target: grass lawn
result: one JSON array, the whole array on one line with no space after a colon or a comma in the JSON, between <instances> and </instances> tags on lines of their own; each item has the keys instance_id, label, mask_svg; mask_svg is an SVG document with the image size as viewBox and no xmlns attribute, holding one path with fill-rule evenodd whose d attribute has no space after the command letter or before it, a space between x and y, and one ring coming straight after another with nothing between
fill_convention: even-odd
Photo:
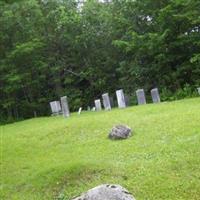
<instances>
[{"instance_id":1,"label":"grass lawn","mask_svg":"<svg viewBox=\"0 0 200 200\"><path fill-rule=\"evenodd\" d=\"M1 144L0 149L1 153L0 168L1 166L0 181L0 199L13 200L67 199L67 200L80 193L86 191L90 188L103 183L114 183L119 184L126 188L134 195L137 200L153 200L157 199L178 200L200 200L200 98L194 98L174 102L131 107L124 109L114 109L109 112L104 111L100 112L83 112L79 117L76 112L68 120L61 117L46 117L28 120L4 126L0 126L1 134ZM134 134L131 138L121 141L110 141L107 137L108 132L111 130L112 126L118 124L126 124L134 130Z\"/></svg>"}]
</instances>

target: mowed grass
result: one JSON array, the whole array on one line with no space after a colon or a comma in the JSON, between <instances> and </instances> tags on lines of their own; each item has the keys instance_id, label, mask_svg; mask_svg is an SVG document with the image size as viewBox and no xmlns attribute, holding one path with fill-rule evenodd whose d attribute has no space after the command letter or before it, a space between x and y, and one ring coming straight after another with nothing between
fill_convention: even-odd
<instances>
[{"instance_id":1,"label":"mowed grass","mask_svg":"<svg viewBox=\"0 0 200 200\"><path fill-rule=\"evenodd\" d=\"M1 126L1 163L0 190L1 194L0 199L12 200L17 199L21 200L26 199L32 200L49 199L70 199L74 196L102 183L113 183L122 185L126 188L134 195L137 200L153 200L158 199L181 200L200 200L200 98L190 99L154 105L150 104L142 106L136 106L123 109L114 109L109 112L104 111L100 112L83 112L79 117L76 112L68 120L61 117L47 117L28 120L8 125ZM126 124L132 128L134 133L132 137L126 140L118 141L110 141L107 137L108 133L115 124Z\"/></svg>"}]
</instances>

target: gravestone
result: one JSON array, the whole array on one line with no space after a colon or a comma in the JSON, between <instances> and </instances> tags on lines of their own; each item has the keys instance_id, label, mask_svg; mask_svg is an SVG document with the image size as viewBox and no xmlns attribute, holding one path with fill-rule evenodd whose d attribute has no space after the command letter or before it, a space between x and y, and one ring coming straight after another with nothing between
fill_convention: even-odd
<instances>
[{"instance_id":1,"label":"gravestone","mask_svg":"<svg viewBox=\"0 0 200 200\"><path fill-rule=\"evenodd\" d=\"M87 191L88 192L84 193L80 196L74 198L71 200L135 200L135 199L130 192L126 190L126 189L119 185L111 184L103 184L101 185L100 185Z\"/></svg>"},{"instance_id":2,"label":"gravestone","mask_svg":"<svg viewBox=\"0 0 200 200\"><path fill-rule=\"evenodd\" d=\"M87 111L90 111L91 109L89 105L87 108Z\"/></svg>"},{"instance_id":3,"label":"gravestone","mask_svg":"<svg viewBox=\"0 0 200 200\"><path fill-rule=\"evenodd\" d=\"M110 139L126 139L131 136L131 128L125 125L118 125L114 126L108 136Z\"/></svg>"},{"instance_id":4,"label":"gravestone","mask_svg":"<svg viewBox=\"0 0 200 200\"><path fill-rule=\"evenodd\" d=\"M59 114L61 111L61 106L59 101L52 101L54 102L50 102L50 104L51 110L53 115L59 115Z\"/></svg>"},{"instance_id":5,"label":"gravestone","mask_svg":"<svg viewBox=\"0 0 200 200\"><path fill-rule=\"evenodd\" d=\"M78 111L79 116L80 115L82 111L82 107L80 107Z\"/></svg>"},{"instance_id":6,"label":"gravestone","mask_svg":"<svg viewBox=\"0 0 200 200\"><path fill-rule=\"evenodd\" d=\"M92 111L95 111L97 109L94 107L93 106Z\"/></svg>"},{"instance_id":7,"label":"gravestone","mask_svg":"<svg viewBox=\"0 0 200 200\"><path fill-rule=\"evenodd\" d=\"M160 103L160 98L158 90L158 88L155 88L151 90L151 95L153 103Z\"/></svg>"},{"instance_id":8,"label":"gravestone","mask_svg":"<svg viewBox=\"0 0 200 200\"><path fill-rule=\"evenodd\" d=\"M114 102L113 97L109 97L110 101L111 108L114 107Z\"/></svg>"},{"instance_id":9,"label":"gravestone","mask_svg":"<svg viewBox=\"0 0 200 200\"><path fill-rule=\"evenodd\" d=\"M61 96L61 105L64 118L65 117L69 117L70 115L69 106L68 105L67 96L63 96L62 98Z\"/></svg>"},{"instance_id":10,"label":"gravestone","mask_svg":"<svg viewBox=\"0 0 200 200\"><path fill-rule=\"evenodd\" d=\"M106 93L102 95L103 101L103 103L105 110L111 110L110 98L109 97L108 93Z\"/></svg>"},{"instance_id":11,"label":"gravestone","mask_svg":"<svg viewBox=\"0 0 200 200\"><path fill-rule=\"evenodd\" d=\"M124 93L122 89L118 90L117 89L116 93L118 105L119 108L125 108L126 106L125 100Z\"/></svg>"},{"instance_id":12,"label":"gravestone","mask_svg":"<svg viewBox=\"0 0 200 200\"><path fill-rule=\"evenodd\" d=\"M130 97L126 95L125 96L125 102L126 106L129 106L130 104Z\"/></svg>"},{"instance_id":13,"label":"gravestone","mask_svg":"<svg viewBox=\"0 0 200 200\"><path fill-rule=\"evenodd\" d=\"M101 103L100 99L96 99L98 100L95 100L95 106L96 110L95 108L96 111L101 111L102 110Z\"/></svg>"},{"instance_id":14,"label":"gravestone","mask_svg":"<svg viewBox=\"0 0 200 200\"><path fill-rule=\"evenodd\" d=\"M197 89L200 96L200 87L198 88Z\"/></svg>"},{"instance_id":15,"label":"gravestone","mask_svg":"<svg viewBox=\"0 0 200 200\"><path fill-rule=\"evenodd\" d=\"M136 92L137 99L138 103L138 105L146 104L146 100L144 90L142 89L138 89Z\"/></svg>"}]
</instances>

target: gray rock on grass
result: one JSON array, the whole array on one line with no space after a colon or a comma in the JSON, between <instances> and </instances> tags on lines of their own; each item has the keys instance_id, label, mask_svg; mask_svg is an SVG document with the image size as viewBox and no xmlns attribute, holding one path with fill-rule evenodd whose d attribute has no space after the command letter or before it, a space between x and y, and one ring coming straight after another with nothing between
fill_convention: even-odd
<instances>
[{"instance_id":1,"label":"gray rock on grass","mask_svg":"<svg viewBox=\"0 0 200 200\"><path fill-rule=\"evenodd\" d=\"M125 125L117 125L115 126L114 126L109 134L109 138L112 139L125 139L131 136L131 128Z\"/></svg>"},{"instance_id":2,"label":"gray rock on grass","mask_svg":"<svg viewBox=\"0 0 200 200\"><path fill-rule=\"evenodd\" d=\"M89 190L85 193L80 196L73 199L71 200L135 200L135 199L126 189L119 185L109 184L105 184L101 185Z\"/></svg>"}]
</instances>

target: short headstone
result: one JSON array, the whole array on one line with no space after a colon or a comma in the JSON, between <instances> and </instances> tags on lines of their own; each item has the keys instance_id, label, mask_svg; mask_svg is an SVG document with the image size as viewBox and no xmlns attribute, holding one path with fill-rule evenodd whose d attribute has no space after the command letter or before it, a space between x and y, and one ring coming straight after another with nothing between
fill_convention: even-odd
<instances>
[{"instance_id":1,"label":"short headstone","mask_svg":"<svg viewBox=\"0 0 200 200\"><path fill-rule=\"evenodd\" d=\"M93 106L92 111L95 111L97 109L94 107Z\"/></svg>"},{"instance_id":2,"label":"short headstone","mask_svg":"<svg viewBox=\"0 0 200 200\"><path fill-rule=\"evenodd\" d=\"M138 103L138 105L146 104L146 100L144 90L142 89L138 89L136 92L137 99Z\"/></svg>"},{"instance_id":3,"label":"short headstone","mask_svg":"<svg viewBox=\"0 0 200 200\"><path fill-rule=\"evenodd\" d=\"M85 193L80 196L73 199L71 200L135 200L135 199L126 189L119 185L109 184L105 184L98 186L89 190Z\"/></svg>"},{"instance_id":4,"label":"short headstone","mask_svg":"<svg viewBox=\"0 0 200 200\"><path fill-rule=\"evenodd\" d=\"M102 95L103 101L103 103L105 110L111 110L111 107L109 95L110 94L106 93Z\"/></svg>"},{"instance_id":5,"label":"short headstone","mask_svg":"<svg viewBox=\"0 0 200 200\"><path fill-rule=\"evenodd\" d=\"M155 88L151 90L151 95L153 103L160 103L160 98L158 90L158 88Z\"/></svg>"},{"instance_id":6,"label":"short headstone","mask_svg":"<svg viewBox=\"0 0 200 200\"><path fill-rule=\"evenodd\" d=\"M100 99L96 99L98 100L95 100L95 106L96 110L95 108L96 111L101 111L102 110L101 103Z\"/></svg>"},{"instance_id":7,"label":"short headstone","mask_svg":"<svg viewBox=\"0 0 200 200\"><path fill-rule=\"evenodd\" d=\"M80 115L82 111L82 107L80 107L78 111L79 116Z\"/></svg>"},{"instance_id":8,"label":"short headstone","mask_svg":"<svg viewBox=\"0 0 200 200\"><path fill-rule=\"evenodd\" d=\"M90 106L88 106L87 109L89 112L91 110Z\"/></svg>"},{"instance_id":9,"label":"short headstone","mask_svg":"<svg viewBox=\"0 0 200 200\"><path fill-rule=\"evenodd\" d=\"M116 93L118 105L119 108L125 108L126 106L125 100L124 93L122 89L118 90L117 89Z\"/></svg>"},{"instance_id":10,"label":"short headstone","mask_svg":"<svg viewBox=\"0 0 200 200\"><path fill-rule=\"evenodd\" d=\"M118 125L114 126L108 136L110 139L125 139L131 136L131 128L125 125Z\"/></svg>"},{"instance_id":11,"label":"short headstone","mask_svg":"<svg viewBox=\"0 0 200 200\"><path fill-rule=\"evenodd\" d=\"M64 118L65 117L69 117L70 115L69 106L68 105L67 96L63 96L62 98L61 96L61 106Z\"/></svg>"},{"instance_id":12,"label":"short headstone","mask_svg":"<svg viewBox=\"0 0 200 200\"><path fill-rule=\"evenodd\" d=\"M60 101L54 101L50 102L50 104L51 110L53 115L59 115L60 111L61 113L61 108Z\"/></svg>"},{"instance_id":13,"label":"short headstone","mask_svg":"<svg viewBox=\"0 0 200 200\"><path fill-rule=\"evenodd\" d=\"M197 89L200 96L200 87L198 88Z\"/></svg>"}]
</instances>

